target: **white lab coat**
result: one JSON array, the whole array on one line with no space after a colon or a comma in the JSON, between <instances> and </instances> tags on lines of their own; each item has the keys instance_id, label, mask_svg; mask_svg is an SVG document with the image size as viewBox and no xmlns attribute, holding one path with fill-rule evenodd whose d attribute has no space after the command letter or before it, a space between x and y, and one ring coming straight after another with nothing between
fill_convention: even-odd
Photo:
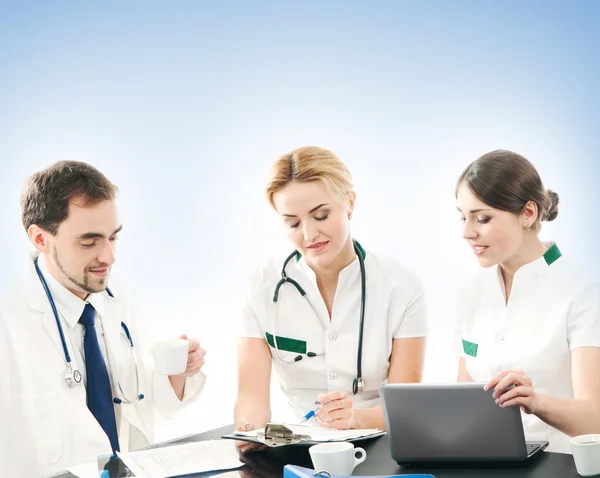
<instances>
[{"instance_id":1,"label":"white lab coat","mask_svg":"<svg viewBox=\"0 0 600 478\"><path fill-rule=\"evenodd\" d=\"M308 303L292 285L286 283L280 290L276 322L272 321L274 309L273 296L275 287L280 278L284 258L275 258L254 274L251 281L249 295L242 314L239 333L241 337L265 339L269 335L291 339L291 343L278 341L282 361L269 340L273 369L289 406L284 419L297 420L313 407L317 394L333 390L343 390L349 393L355 407L367 408L380 404L378 389L387 382L393 339L425 337L427 333L425 302L421 283L417 277L392 259L377 256L370 251L365 251L366 299L363 343L362 370L365 388L361 394L352 395L352 384L357 372L357 364L361 295L360 267L358 258L340 272L330 319L325 303L319 291L315 274L303 258L292 259L286 269L287 276L298 282L307 293ZM284 350L289 343L307 348L304 352ZM300 361L286 364L300 354L304 355ZM318 356L308 357L305 352L314 352Z\"/></svg>"},{"instance_id":2,"label":"white lab coat","mask_svg":"<svg viewBox=\"0 0 600 478\"><path fill-rule=\"evenodd\" d=\"M3 476L20 477L37 477L55 473L75 464L97 460L98 455L112 453L108 437L87 407L85 386L81 383L71 390L64 381L66 362L54 316L31 259L26 275L0 304L0 468ZM120 376L133 377L135 372L126 369L133 363L121 324L121 320L128 326L133 339L140 378L140 392L146 395L144 399L133 404L121 404L119 436L122 448L135 449L154 442L155 409L165 418L171 417L176 411L196 399L204 385L203 373L187 380L183 402L177 399L166 376L158 375L153 369L152 359L135 308L119 288L113 288L116 299L102 293L104 311L102 321L107 349L109 369L113 384L117 384ZM76 362L76 357L66 336L72 360ZM85 365L74 363L81 370Z\"/></svg>"}]
</instances>

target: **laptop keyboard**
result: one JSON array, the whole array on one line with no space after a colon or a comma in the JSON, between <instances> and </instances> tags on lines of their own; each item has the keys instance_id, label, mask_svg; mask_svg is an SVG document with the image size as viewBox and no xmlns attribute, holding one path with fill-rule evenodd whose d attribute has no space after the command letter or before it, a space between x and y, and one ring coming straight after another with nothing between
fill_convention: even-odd
<instances>
[{"instance_id":1,"label":"laptop keyboard","mask_svg":"<svg viewBox=\"0 0 600 478\"><path fill-rule=\"evenodd\" d=\"M530 443L526 444L527 452L527 456L529 456L533 454L536 450L540 448L540 445L538 444L528 444Z\"/></svg>"}]
</instances>

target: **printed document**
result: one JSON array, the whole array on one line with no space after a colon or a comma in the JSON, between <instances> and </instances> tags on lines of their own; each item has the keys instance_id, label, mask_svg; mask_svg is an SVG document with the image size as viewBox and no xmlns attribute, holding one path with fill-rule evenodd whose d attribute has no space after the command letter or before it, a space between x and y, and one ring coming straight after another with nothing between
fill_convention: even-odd
<instances>
[{"instance_id":1,"label":"printed document","mask_svg":"<svg viewBox=\"0 0 600 478\"><path fill-rule=\"evenodd\" d=\"M230 470L244 466L240 461L235 443L227 440L212 440L180 444L159 448L130 452L118 453L119 457L138 478L166 478L190 474L221 470Z\"/></svg>"}]
</instances>

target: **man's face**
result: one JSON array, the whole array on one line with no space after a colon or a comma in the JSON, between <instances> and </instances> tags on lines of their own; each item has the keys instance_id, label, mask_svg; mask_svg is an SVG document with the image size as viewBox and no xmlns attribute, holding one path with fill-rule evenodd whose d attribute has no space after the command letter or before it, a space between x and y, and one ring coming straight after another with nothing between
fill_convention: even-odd
<instances>
[{"instance_id":1,"label":"man's face","mask_svg":"<svg viewBox=\"0 0 600 478\"><path fill-rule=\"evenodd\" d=\"M84 298L90 293L97 293L106 289L111 268L115 261L115 254L117 236L122 228L119 222L115 202L111 200L103 201L93 205L85 205L81 199L75 198L70 201L67 218L59 225L56 235L52 235L44 231L45 242L43 251L50 272L60 283L79 297Z\"/></svg>"}]
</instances>

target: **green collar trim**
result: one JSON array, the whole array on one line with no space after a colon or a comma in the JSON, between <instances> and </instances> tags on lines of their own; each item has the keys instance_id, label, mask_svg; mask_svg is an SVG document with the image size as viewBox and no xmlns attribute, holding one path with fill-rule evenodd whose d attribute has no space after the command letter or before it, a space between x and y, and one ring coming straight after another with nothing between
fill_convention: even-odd
<instances>
[{"instance_id":1,"label":"green collar trim","mask_svg":"<svg viewBox=\"0 0 600 478\"><path fill-rule=\"evenodd\" d=\"M360 243L356 240L353 241L353 242L360 252L362 256L363 260L367 259L366 258L366 251ZM302 255L297 250L295 257L296 262L297 262L301 259Z\"/></svg>"},{"instance_id":2,"label":"green collar trim","mask_svg":"<svg viewBox=\"0 0 600 478\"><path fill-rule=\"evenodd\" d=\"M548 266L552 264L562 256L562 254L555 242L545 253L543 256Z\"/></svg>"}]
</instances>

